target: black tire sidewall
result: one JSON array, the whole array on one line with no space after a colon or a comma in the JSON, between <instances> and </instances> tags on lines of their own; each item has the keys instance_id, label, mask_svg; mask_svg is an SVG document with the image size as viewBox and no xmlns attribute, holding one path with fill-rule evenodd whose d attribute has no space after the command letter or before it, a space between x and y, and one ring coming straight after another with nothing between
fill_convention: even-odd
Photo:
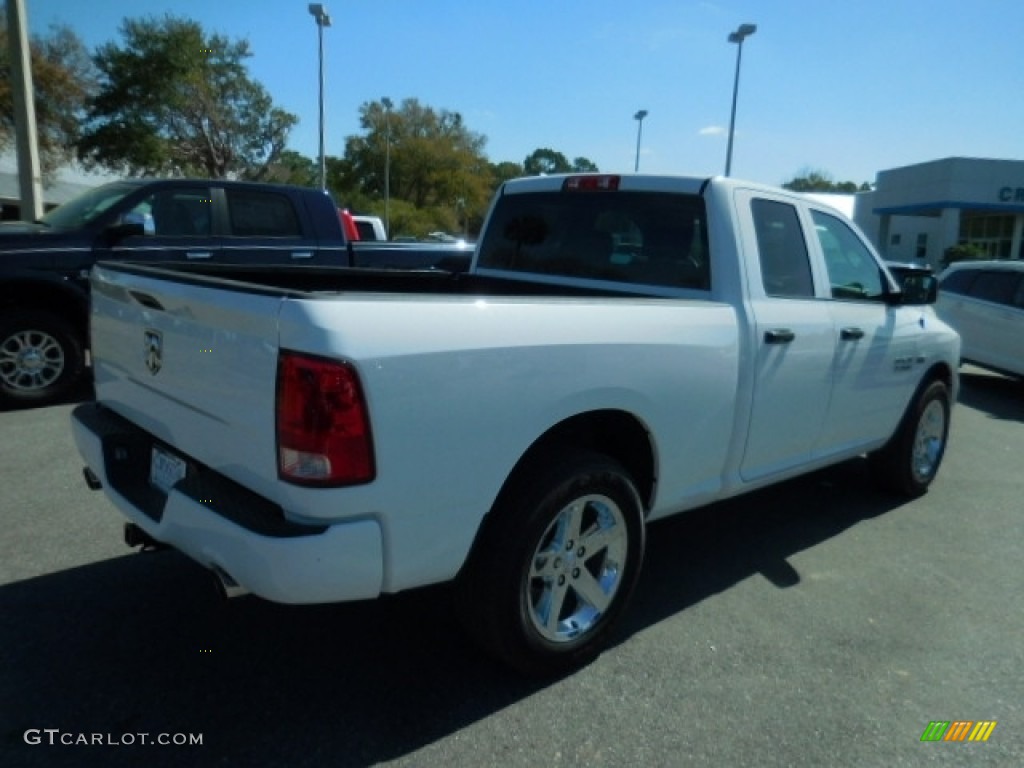
<instances>
[{"instance_id":1,"label":"black tire sidewall","mask_svg":"<svg viewBox=\"0 0 1024 768\"><path fill-rule=\"evenodd\" d=\"M11 312L0 316L0 344L19 332L30 329L40 331L50 336L60 345L64 360L63 369L55 381L48 386L33 390L13 389L0 379L0 402L6 405L27 406L49 404L67 394L80 380L84 371L84 346L79 336L68 322L59 316L41 311L24 310Z\"/></svg>"},{"instance_id":2,"label":"black tire sidewall","mask_svg":"<svg viewBox=\"0 0 1024 768\"><path fill-rule=\"evenodd\" d=\"M900 428L898 435L891 445L881 452L877 459L885 483L892 489L913 497L924 494L936 477L943 461L949 434L951 411L951 399L949 389L943 381L933 380L924 387L915 399ZM913 468L915 441L922 417L928 406L935 401L941 402L944 410L944 420L942 442L933 473L923 480L918 477Z\"/></svg>"},{"instance_id":3,"label":"black tire sidewall","mask_svg":"<svg viewBox=\"0 0 1024 768\"><path fill-rule=\"evenodd\" d=\"M528 674L552 675L580 666L597 655L627 604L638 580L645 546L645 530L642 503L626 471L616 462L600 454L586 453L559 459L552 463L535 462L539 474L522 473L519 480L504 491L493 513L498 516L491 528L476 568L472 570L474 610L484 609L477 628L486 630L476 635L503 661ZM559 643L549 641L538 633L530 618L525 586L533 556L542 538L557 515L572 499L597 493L610 498L621 510L628 535L625 566L614 598L594 627L575 640Z\"/></svg>"}]
</instances>

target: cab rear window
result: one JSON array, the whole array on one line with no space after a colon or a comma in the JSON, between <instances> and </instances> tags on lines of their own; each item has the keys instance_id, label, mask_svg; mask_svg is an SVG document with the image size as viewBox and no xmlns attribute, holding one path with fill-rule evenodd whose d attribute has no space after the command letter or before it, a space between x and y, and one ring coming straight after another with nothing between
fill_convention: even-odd
<instances>
[{"instance_id":1,"label":"cab rear window","mask_svg":"<svg viewBox=\"0 0 1024 768\"><path fill-rule=\"evenodd\" d=\"M644 285L704 290L711 288L705 202L700 196L674 193L609 191L575 193L563 192L512 194L499 198L479 250L478 267L524 273Z\"/></svg>"}]
</instances>

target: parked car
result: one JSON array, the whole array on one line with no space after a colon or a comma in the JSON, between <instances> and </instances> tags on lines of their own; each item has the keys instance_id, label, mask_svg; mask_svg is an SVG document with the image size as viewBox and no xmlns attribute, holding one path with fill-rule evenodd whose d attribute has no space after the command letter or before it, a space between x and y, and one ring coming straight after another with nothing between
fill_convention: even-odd
<instances>
[{"instance_id":1,"label":"parked car","mask_svg":"<svg viewBox=\"0 0 1024 768\"><path fill-rule=\"evenodd\" d=\"M363 241L386 241L388 238L383 222L379 217L363 215L353 215L353 220L357 228L359 235L359 239Z\"/></svg>"},{"instance_id":2,"label":"parked car","mask_svg":"<svg viewBox=\"0 0 1024 768\"><path fill-rule=\"evenodd\" d=\"M962 340L962 360L994 371L1024 377L1024 261L973 261L953 263L940 276L940 290L936 309L939 316L960 333Z\"/></svg>"},{"instance_id":3,"label":"parked car","mask_svg":"<svg viewBox=\"0 0 1024 768\"><path fill-rule=\"evenodd\" d=\"M181 179L140 179L115 182L93 189L46 214L39 222L0 223L0 405L39 405L53 402L72 390L86 374L89 271L97 260L260 266L272 264L300 264L308 267L341 266L389 269L435 269L465 271L473 253L454 244L399 245L359 242L354 222L349 230L330 197L319 189L219 180Z\"/></svg>"}]
</instances>

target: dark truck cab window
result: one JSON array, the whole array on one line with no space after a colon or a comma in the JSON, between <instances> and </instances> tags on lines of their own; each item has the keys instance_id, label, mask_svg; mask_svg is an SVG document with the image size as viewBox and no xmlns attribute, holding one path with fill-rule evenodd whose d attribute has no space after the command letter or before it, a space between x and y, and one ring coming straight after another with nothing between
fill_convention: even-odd
<instances>
[{"instance_id":1,"label":"dark truck cab window","mask_svg":"<svg viewBox=\"0 0 1024 768\"><path fill-rule=\"evenodd\" d=\"M711 287L705 201L697 195L613 190L577 192L565 191L522 195L510 194L500 198L479 249L478 268L674 288L707 290Z\"/></svg>"}]
</instances>

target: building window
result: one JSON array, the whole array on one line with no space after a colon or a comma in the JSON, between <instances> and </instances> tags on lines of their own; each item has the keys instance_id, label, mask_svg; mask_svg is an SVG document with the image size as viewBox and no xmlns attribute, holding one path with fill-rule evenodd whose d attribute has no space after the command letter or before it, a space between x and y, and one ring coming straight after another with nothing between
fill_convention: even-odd
<instances>
[{"instance_id":1,"label":"building window","mask_svg":"<svg viewBox=\"0 0 1024 768\"><path fill-rule=\"evenodd\" d=\"M998 259L1006 259L1011 257L1014 226L1014 216L1010 215L974 214L965 212L962 216L961 221L959 243L975 245L983 250L989 258Z\"/></svg>"},{"instance_id":2,"label":"building window","mask_svg":"<svg viewBox=\"0 0 1024 768\"><path fill-rule=\"evenodd\" d=\"M896 246L900 245L901 241L901 234L897 233L891 235L890 242L891 246Z\"/></svg>"},{"instance_id":3,"label":"building window","mask_svg":"<svg viewBox=\"0 0 1024 768\"><path fill-rule=\"evenodd\" d=\"M915 259L925 259L927 252L927 241L928 237L927 233L919 233L916 240Z\"/></svg>"}]
</instances>

